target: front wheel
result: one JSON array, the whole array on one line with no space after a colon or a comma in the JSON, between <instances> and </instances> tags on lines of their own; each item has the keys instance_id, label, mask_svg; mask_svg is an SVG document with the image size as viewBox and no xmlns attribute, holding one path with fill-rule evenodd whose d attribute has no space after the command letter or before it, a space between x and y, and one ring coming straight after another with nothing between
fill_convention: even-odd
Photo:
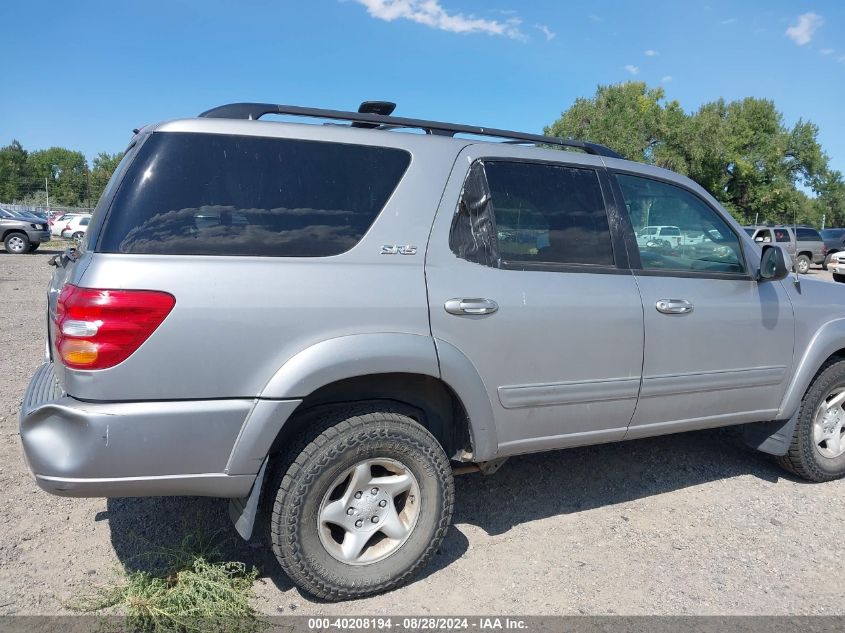
<instances>
[{"instance_id":1,"label":"front wheel","mask_svg":"<svg viewBox=\"0 0 845 633\"><path fill-rule=\"evenodd\" d=\"M837 282L844 283L845 283L845 275L842 274L832 273L833 280Z\"/></svg>"},{"instance_id":2,"label":"front wheel","mask_svg":"<svg viewBox=\"0 0 845 633\"><path fill-rule=\"evenodd\" d=\"M283 460L267 491L273 496L270 535L274 553L284 571L298 586L316 597L334 601L357 598L390 590L409 580L438 548L450 524L454 500L454 487L449 460L437 440L412 418L391 411L368 408L331 412L314 433L318 433L295 458Z\"/></svg>"},{"instance_id":3,"label":"front wheel","mask_svg":"<svg viewBox=\"0 0 845 633\"><path fill-rule=\"evenodd\" d=\"M798 421L787 454L777 459L782 467L802 478L816 482L833 480L845 474L845 360L830 362L814 379L804 396L798 415Z\"/></svg>"},{"instance_id":4,"label":"front wheel","mask_svg":"<svg viewBox=\"0 0 845 633\"><path fill-rule=\"evenodd\" d=\"M28 237L25 233L15 232L7 235L4 241L4 244L7 252L14 254L23 254L28 252L30 247L30 241Z\"/></svg>"},{"instance_id":5,"label":"front wheel","mask_svg":"<svg viewBox=\"0 0 845 633\"><path fill-rule=\"evenodd\" d=\"M809 272L811 265L811 260L807 256L802 254L797 257L795 263L796 269L799 274L806 274Z\"/></svg>"}]
</instances>

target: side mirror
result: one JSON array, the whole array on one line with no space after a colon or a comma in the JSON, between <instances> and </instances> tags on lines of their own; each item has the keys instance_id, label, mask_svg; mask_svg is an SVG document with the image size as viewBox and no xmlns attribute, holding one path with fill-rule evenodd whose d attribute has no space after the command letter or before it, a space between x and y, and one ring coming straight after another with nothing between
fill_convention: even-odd
<instances>
[{"instance_id":1,"label":"side mirror","mask_svg":"<svg viewBox=\"0 0 845 633\"><path fill-rule=\"evenodd\" d=\"M774 281L783 279L787 277L789 273L781 247L768 244L763 246L759 272L758 281Z\"/></svg>"}]
</instances>

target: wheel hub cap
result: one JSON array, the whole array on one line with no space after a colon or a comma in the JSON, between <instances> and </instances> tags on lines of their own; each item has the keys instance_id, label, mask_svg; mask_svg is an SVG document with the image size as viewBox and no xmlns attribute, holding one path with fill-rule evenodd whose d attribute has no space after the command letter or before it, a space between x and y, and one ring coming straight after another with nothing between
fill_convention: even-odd
<instances>
[{"instance_id":1,"label":"wheel hub cap","mask_svg":"<svg viewBox=\"0 0 845 633\"><path fill-rule=\"evenodd\" d=\"M830 393L818 408L814 420L813 432L816 449L825 458L835 458L845 453L845 438L843 434L845 430L845 410L843 406L845 402L845 388L838 388Z\"/></svg>"},{"instance_id":2,"label":"wheel hub cap","mask_svg":"<svg viewBox=\"0 0 845 633\"><path fill-rule=\"evenodd\" d=\"M420 514L420 494L419 485L413 473L399 461L385 458L375 458L361 461L335 478L325 495L318 511L318 532L322 544L333 558L350 565L363 565L377 562L391 555L403 545L413 531Z\"/></svg>"}]
</instances>

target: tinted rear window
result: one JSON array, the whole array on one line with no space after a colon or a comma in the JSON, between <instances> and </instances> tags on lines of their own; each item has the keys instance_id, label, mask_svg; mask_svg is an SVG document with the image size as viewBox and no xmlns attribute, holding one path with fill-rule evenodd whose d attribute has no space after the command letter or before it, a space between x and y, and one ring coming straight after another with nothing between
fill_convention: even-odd
<instances>
[{"instance_id":1,"label":"tinted rear window","mask_svg":"<svg viewBox=\"0 0 845 633\"><path fill-rule=\"evenodd\" d=\"M376 219L410 163L410 154L400 149L287 139L188 133L157 133L144 143L115 196L98 245L99 252L190 255L325 256L340 254L355 246Z\"/></svg>"},{"instance_id":2,"label":"tinted rear window","mask_svg":"<svg viewBox=\"0 0 845 633\"><path fill-rule=\"evenodd\" d=\"M821 237L817 231L813 229L807 228L796 228L796 235L798 240L817 241L822 241Z\"/></svg>"}]
</instances>

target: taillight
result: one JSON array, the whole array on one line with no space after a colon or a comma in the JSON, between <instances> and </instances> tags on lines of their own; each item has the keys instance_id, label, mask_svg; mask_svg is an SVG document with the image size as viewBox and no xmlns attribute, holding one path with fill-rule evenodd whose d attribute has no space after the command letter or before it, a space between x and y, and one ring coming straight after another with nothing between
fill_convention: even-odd
<instances>
[{"instance_id":1,"label":"taillight","mask_svg":"<svg viewBox=\"0 0 845 633\"><path fill-rule=\"evenodd\" d=\"M75 369L103 369L115 366L125 360L141 346L165 319L175 305L175 298L167 292L144 290L115 290L82 288L69 284L63 288L58 300L55 320L56 330L55 344L59 357L66 366Z\"/></svg>"},{"instance_id":2,"label":"taillight","mask_svg":"<svg viewBox=\"0 0 845 633\"><path fill-rule=\"evenodd\" d=\"M66 231L70 231L71 229L71 225L68 223L62 231L62 232Z\"/></svg>"}]
</instances>

